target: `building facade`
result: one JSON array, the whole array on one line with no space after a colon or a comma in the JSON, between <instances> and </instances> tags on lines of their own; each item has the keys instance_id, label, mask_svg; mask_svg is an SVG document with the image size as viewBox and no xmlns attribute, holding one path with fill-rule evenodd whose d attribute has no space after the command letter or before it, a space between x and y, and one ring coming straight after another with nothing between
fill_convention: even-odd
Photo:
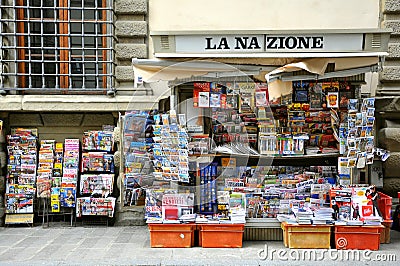
<instances>
[{"instance_id":1,"label":"building facade","mask_svg":"<svg viewBox=\"0 0 400 266\"><path fill-rule=\"evenodd\" d=\"M158 103L167 95L163 89L155 89L149 84L136 85L132 58L145 59L155 58L156 39L174 33L182 35L217 32L247 32L287 31L320 32L340 29L345 31L374 32L380 29L389 28L393 30L389 46L389 52L379 77L375 74L367 75L364 93L379 97L377 109L382 118L379 127L380 145L392 151L392 155L384 165L384 190L390 194L400 190L400 182L396 172L400 154L399 127L396 121L400 118L398 105L400 77L398 62L400 58L399 30L400 26L400 5L395 0L366 0L321 2L315 0L289 1L256 0L249 2L237 0L230 1L126 0L55 1L51 0L1 0L0 20L0 119L4 122L3 126L0 194L4 193L5 159L5 134L13 127L37 127L41 138L61 140L67 137L81 137L84 130L101 128L104 124L117 124L119 116L129 109L163 108ZM0 216L4 213L1 201ZM194 59L199 55L185 56ZM137 212L133 209L126 212Z\"/></svg>"},{"instance_id":2,"label":"building facade","mask_svg":"<svg viewBox=\"0 0 400 266\"><path fill-rule=\"evenodd\" d=\"M400 6L398 2L389 0L379 1L337 1L330 3L322 3L318 1L298 1L294 3L290 1L253 1L251 5L240 1L231 1L229 5L222 2L217 3L210 1L206 3L189 1L183 3L179 1L167 2L154 0L149 2L149 30L151 39L157 43L150 43L150 56L169 59L187 56L193 58L197 56L214 58L223 56L206 54L179 55L178 48L171 53L171 50L162 50L167 36L171 34L176 42L178 35L184 36L202 33L211 34L217 32L230 33L239 31L243 32L260 31L275 31L312 32L316 30L328 31L334 29L341 29L350 31L383 30L391 31L388 52L380 64L381 72L377 73L365 73L365 83L361 88L362 94L377 97L377 112L378 120L376 132L379 137L378 147L386 148L392 152L388 160L377 166L378 178L382 185L385 192L392 196L396 196L396 192L400 190L400 180L397 175L396 171L399 159L398 154L399 149L397 140L399 112L397 108L400 70L398 65L399 55L399 22Z\"/></svg>"},{"instance_id":3,"label":"building facade","mask_svg":"<svg viewBox=\"0 0 400 266\"><path fill-rule=\"evenodd\" d=\"M148 58L148 25L147 21L148 5L146 0L112 1L108 0L76 1L47 1L5 0L1 2L0 19L0 90L1 94L0 105L1 112L0 118L3 122L1 142L0 206L0 221L4 222L4 199L6 167L6 136L12 127L38 128L40 139L54 139L61 142L66 138L81 138L84 131L101 129L102 125L117 125L119 116L131 108L152 108L158 101L157 91L145 87L134 88L131 62L132 58Z\"/></svg>"},{"instance_id":4,"label":"building facade","mask_svg":"<svg viewBox=\"0 0 400 266\"><path fill-rule=\"evenodd\" d=\"M376 92L377 104L377 115L380 122L380 129L377 133L379 138L379 144L383 147L391 151L391 155L387 161L383 164L383 170L384 186L385 192L392 196L396 197L396 192L400 190L400 179L398 173L398 165L400 158L400 150L398 138L400 135L399 117L400 111L399 107L400 87L400 69L399 65L400 61L400 2L391 0L386 0L381 2L381 26L392 30L388 48L388 55L383 66L383 70L379 75L379 85Z\"/></svg>"}]
</instances>

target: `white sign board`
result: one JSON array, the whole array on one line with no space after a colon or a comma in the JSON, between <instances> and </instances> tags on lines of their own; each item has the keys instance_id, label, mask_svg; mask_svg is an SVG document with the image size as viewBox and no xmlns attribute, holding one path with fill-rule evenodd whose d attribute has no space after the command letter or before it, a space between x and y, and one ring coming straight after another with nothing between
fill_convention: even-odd
<instances>
[{"instance_id":1,"label":"white sign board","mask_svg":"<svg viewBox=\"0 0 400 266\"><path fill-rule=\"evenodd\" d=\"M294 52L348 52L363 51L363 34L359 33L349 34L338 34L290 34L284 35L280 34L274 35L270 34L246 35L179 35L175 36L176 49L176 53L259 53Z\"/></svg>"}]
</instances>

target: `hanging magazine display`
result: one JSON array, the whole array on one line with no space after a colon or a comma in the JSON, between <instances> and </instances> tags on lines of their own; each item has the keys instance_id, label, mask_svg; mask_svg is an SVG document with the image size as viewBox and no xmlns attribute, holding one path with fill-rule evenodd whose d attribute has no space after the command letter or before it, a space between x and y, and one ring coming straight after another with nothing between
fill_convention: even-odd
<instances>
[{"instance_id":1,"label":"hanging magazine display","mask_svg":"<svg viewBox=\"0 0 400 266\"><path fill-rule=\"evenodd\" d=\"M113 131L88 131L84 133L82 141L83 145L83 150L81 154L81 160L80 169L81 173L79 179L79 194L80 196L77 200L77 206L76 211L77 217L82 217L90 215L113 217L115 204L115 198L110 196L113 191L114 177L114 162L113 147L114 149L113 135ZM72 192L66 190L67 193L72 194Z\"/></svg>"},{"instance_id":2,"label":"hanging magazine display","mask_svg":"<svg viewBox=\"0 0 400 266\"><path fill-rule=\"evenodd\" d=\"M29 129L17 128L19 129L14 129L11 135L7 135L7 144L8 158L6 184L5 204L6 210L6 223L13 223L7 215L16 214L33 214L34 210L34 200L36 193L36 188L35 183L37 171L37 129Z\"/></svg>"}]
</instances>

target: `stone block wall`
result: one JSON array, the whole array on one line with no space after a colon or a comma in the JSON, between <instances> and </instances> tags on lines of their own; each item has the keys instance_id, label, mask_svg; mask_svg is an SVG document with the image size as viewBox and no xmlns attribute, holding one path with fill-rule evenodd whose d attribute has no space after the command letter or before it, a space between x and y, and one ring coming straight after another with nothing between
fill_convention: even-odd
<instances>
[{"instance_id":1,"label":"stone block wall","mask_svg":"<svg viewBox=\"0 0 400 266\"><path fill-rule=\"evenodd\" d=\"M383 28L390 29L392 30L391 36L389 42L389 47L388 51L389 55L385 59L384 67L380 77L382 88L380 89L384 92L386 88L395 86L398 90L398 94L400 95L400 2L397 0L385 0L382 7L382 20L381 24Z\"/></svg>"},{"instance_id":2,"label":"stone block wall","mask_svg":"<svg viewBox=\"0 0 400 266\"><path fill-rule=\"evenodd\" d=\"M124 95L132 95L133 90L135 95L147 95L145 91L141 92L134 88L134 74L132 64L132 58L138 58L143 59L148 58L148 20L147 16L148 12L148 0L116 0L114 4L114 8L116 16L115 21L115 36L117 40L115 47L115 59L116 65L115 70L116 86L117 94ZM121 206L117 206L115 215L116 217L116 225L140 225L144 224L144 219L143 207L126 209ZM119 181L123 177L119 176Z\"/></svg>"},{"instance_id":3,"label":"stone block wall","mask_svg":"<svg viewBox=\"0 0 400 266\"><path fill-rule=\"evenodd\" d=\"M388 160L383 163L384 185L383 192L393 197L397 197L397 191L400 191L400 1L396 0L383 0L381 8L381 24L382 28L387 28L392 30L391 36L389 42L388 55L385 59L382 71L379 76L380 81L377 93L376 109L377 119L377 131L378 146L386 149L390 151L391 155Z\"/></svg>"},{"instance_id":4,"label":"stone block wall","mask_svg":"<svg viewBox=\"0 0 400 266\"><path fill-rule=\"evenodd\" d=\"M383 164L383 177L384 175L383 183L384 185L383 192L393 197L397 197L397 191L400 191L400 97L377 97L375 105L376 105L377 125L376 137L377 141L377 146L390 151L391 155Z\"/></svg>"},{"instance_id":5,"label":"stone block wall","mask_svg":"<svg viewBox=\"0 0 400 266\"><path fill-rule=\"evenodd\" d=\"M115 21L115 35L117 39L115 47L115 57L116 63L115 72L117 93L120 94L129 93L133 90L134 80L134 75L132 65L132 58L148 58L148 52L147 42L148 32L148 22L147 18L148 10L148 5L147 0L116 0L114 3L114 8L116 16Z\"/></svg>"},{"instance_id":6,"label":"stone block wall","mask_svg":"<svg viewBox=\"0 0 400 266\"><path fill-rule=\"evenodd\" d=\"M5 130L1 130L3 131L0 131L0 227L4 226L5 218L5 180L7 172L7 165L6 152L7 154L6 141ZM4 121L3 122L3 126L8 123L8 118L6 113L0 113L0 120Z\"/></svg>"}]
</instances>

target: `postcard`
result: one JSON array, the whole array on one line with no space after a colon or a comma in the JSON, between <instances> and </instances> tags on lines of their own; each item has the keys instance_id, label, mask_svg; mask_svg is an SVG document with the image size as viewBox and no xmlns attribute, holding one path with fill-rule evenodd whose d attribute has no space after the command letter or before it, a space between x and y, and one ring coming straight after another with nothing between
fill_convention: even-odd
<instances>
[{"instance_id":1,"label":"postcard","mask_svg":"<svg viewBox=\"0 0 400 266\"><path fill-rule=\"evenodd\" d=\"M210 105L209 92L199 92L199 105L197 106L202 107L209 107Z\"/></svg>"},{"instance_id":2,"label":"postcard","mask_svg":"<svg viewBox=\"0 0 400 266\"><path fill-rule=\"evenodd\" d=\"M338 97L339 99L338 92L328 92L327 95L327 107L330 108L338 108L339 106L339 102Z\"/></svg>"}]
</instances>

